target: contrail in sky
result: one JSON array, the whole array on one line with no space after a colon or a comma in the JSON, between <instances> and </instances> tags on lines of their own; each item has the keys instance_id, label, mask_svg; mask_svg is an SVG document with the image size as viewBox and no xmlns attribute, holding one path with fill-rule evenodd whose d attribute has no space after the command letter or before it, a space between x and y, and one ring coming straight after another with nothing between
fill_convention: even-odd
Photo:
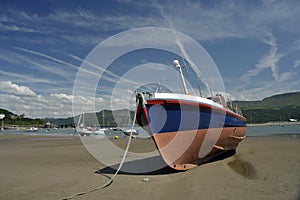
<instances>
[{"instance_id":1,"label":"contrail in sky","mask_svg":"<svg viewBox=\"0 0 300 200\"><path fill-rule=\"evenodd\" d=\"M164 18L168 21L169 26L173 33L175 38L176 43L180 49L184 60L185 59L186 59L195 72L201 80L205 85L209 91L210 95L212 93L211 89L209 85L203 75L199 70L195 64L187 53L184 47L184 46L181 41L177 34L177 33L174 28L173 24L170 18L164 13L163 8L156 3L157 8L158 8L161 15Z\"/></svg>"}]
</instances>

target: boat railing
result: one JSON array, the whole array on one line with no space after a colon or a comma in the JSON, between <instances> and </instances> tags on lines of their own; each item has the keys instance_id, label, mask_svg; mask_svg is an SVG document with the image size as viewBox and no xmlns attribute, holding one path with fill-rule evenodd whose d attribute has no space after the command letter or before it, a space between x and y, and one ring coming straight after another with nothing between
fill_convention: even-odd
<instances>
[{"instance_id":1,"label":"boat railing","mask_svg":"<svg viewBox=\"0 0 300 200\"><path fill-rule=\"evenodd\" d=\"M242 116L243 116L243 114L241 108L239 107L238 106L235 102L234 104L232 101L228 104L228 108L234 112Z\"/></svg>"},{"instance_id":2,"label":"boat railing","mask_svg":"<svg viewBox=\"0 0 300 200\"><path fill-rule=\"evenodd\" d=\"M214 96L209 97L206 99L209 99L216 103L220 104L221 105L225 108L228 108L227 104L224 98L221 94L217 94Z\"/></svg>"}]
</instances>

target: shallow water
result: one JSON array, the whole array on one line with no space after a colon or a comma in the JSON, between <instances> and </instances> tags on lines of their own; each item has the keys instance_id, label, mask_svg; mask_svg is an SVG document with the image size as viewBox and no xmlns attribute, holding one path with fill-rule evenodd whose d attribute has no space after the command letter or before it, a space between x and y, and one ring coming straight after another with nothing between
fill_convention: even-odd
<instances>
[{"instance_id":1,"label":"shallow water","mask_svg":"<svg viewBox=\"0 0 300 200\"><path fill-rule=\"evenodd\" d=\"M299 136L300 138L300 124L295 124L281 125L277 124L279 125L252 125L247 127L247 136L258 136L279 135L294 135L298 137ZM35 132L26 132L23 130L3 130L0 134L11 134L32 135L46 135L50 136L52 135L57 136L62 135L60 136L65 136L76 135L75 129L74 128L70 128L48 129L42 128ZM110 137L118 136L121 137L127 137L120 131L111 131L106 134L106 135ZM149 136L143 129L139 127L135 127L139 132L138 138L139 137L149 137Z\"/></svg>"},{"instance_id":2,"label":"shallow water","mask_svg":"<svg viewBox=\"0 0 300 200\"><path fill-rule=\"evenodd\" d=\"M248 126L247 129L247 136L260 136L277 135L293 135L300 136L300 124L293 124L283 125L277 124L279 125L264 125Z\"/></svg>"},{"instance_id":3,"label":"shallow water","mask_svg":"<svg viewBox=\"0 0 300 200\"><path fill-rule=\"evenodd\" d=\"M49 135L47 136L56 135L63 135L61 136L71 135L75 134L75 129L71 128L66 128L50 129L40 128L38 131L34 132L27 132L24 130L13 129L9 130L2 130L0 133L1 134L10 134L27 135Z\"/></svg>"},{"instance_id":4,"label":"shallow water","mask_svg":"<svg viewBox=\"0 0 300 200\"><path fill-rule=\"evenodd\" d=\"M24 130L16 130L18 129L8 130L6 129L1 131L0 134L7 134L26 135L35 135L54 136L72 136L77 135L76 132L77 131L73 128L64 128L52 129L40 128L38 131L34 132L27 132ZM109 130L108 132L107 130L105 135L108 137L116 137L114 136L123 137L128 137L121 131L115 131ZM134 128L137 129L139 132L139 137L149 137L149 136L142 128L138 127ZM97 135L97 137L101 137L101 135Z\"/></svg>"}]
</instances>

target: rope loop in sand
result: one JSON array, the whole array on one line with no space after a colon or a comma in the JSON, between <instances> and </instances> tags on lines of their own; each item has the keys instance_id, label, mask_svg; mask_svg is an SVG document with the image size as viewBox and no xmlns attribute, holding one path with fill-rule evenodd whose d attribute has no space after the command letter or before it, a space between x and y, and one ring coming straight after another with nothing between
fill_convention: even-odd
<instances>
[{"instance_id":1,"label":"rope loop in sand","mask_svg":"<svg viewBox=\"0 0 300 200\"><path fill-rule=\"evenodd\" d=\"M113 180L117 175L122 167L125 161L125 159L127 155L131 142L133 134L133 128L135 124L136 120L137 108L137 103L136 106L133 123L132 124L131 130L125 151L124 152L122 159L118 168L114 175L110 178L107 182L100 186L84 192L80 192L70 196L59 199L62 200L66 200L71 199L75 197L84 195L98 190L103 189L107 187L112 184Z\"/></svg>"}]
</instances>

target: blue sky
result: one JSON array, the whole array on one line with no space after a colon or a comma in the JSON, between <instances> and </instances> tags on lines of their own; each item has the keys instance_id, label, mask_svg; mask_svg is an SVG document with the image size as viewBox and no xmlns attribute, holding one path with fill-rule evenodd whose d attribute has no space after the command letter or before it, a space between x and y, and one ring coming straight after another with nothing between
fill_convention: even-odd
<instances>
[{"instance_id":1,"label":"blue sky","mask_svg":"<svg viewBox=\"0 0 300 200\"><path fill-rule=\"evenodd\" d=\"M19 114L23 113L30 117L66 117L72 115L72 109L73 87L76 75L83 61L98 44L110 37L123 31L144 27L155 27L172 28L191 37L203 46L215 62L222 76L226 90L232 99L245 100L257 100L276 94L300 90L300 28L299 24L300 16L300 5L299 1L192 1L133 1L129 0L121 1L69 1L65 0L21 1L1 0L0 8L0 107ZM133 65L150 62L167 64L167 60L172 59L172 54L163 54L146 50L124 59L120 62L115 62L108 74L104 75L108 79L112 77L116 80ZM96 97L75 97L83 99L86 108L96 100L98 106L93 110L102 110L101 105L107 104L113 84L105 83L98 90ZM121 108L124 103L121 99L116 99L116 108ZM127 88L121 95L128 95L132 90Z\"/></svg>"}]
</instances>

